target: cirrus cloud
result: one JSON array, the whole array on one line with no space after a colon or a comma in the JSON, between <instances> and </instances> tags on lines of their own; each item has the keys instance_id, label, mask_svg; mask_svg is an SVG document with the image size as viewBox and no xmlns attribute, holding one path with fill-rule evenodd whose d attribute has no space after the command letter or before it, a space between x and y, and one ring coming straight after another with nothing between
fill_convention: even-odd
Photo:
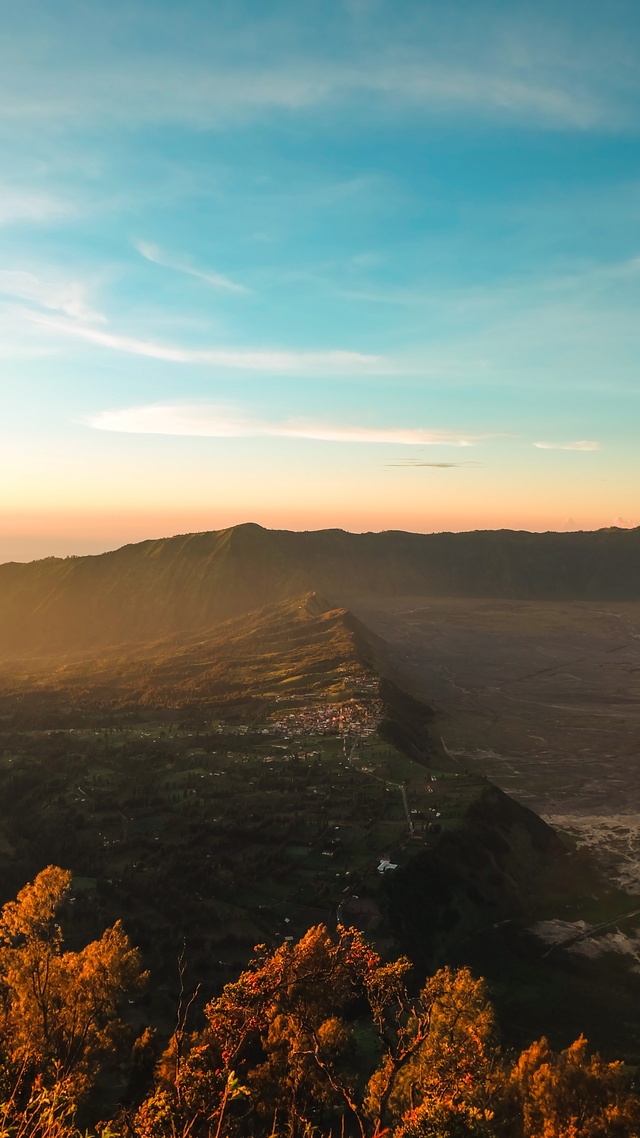
<instances>
[{"instance_id":1,"label":"cirrus cloud","mask_svg":"<svg viewBox=\"0 0 640 1138\"><path fill-rule=\"evenodd\" d=\"M249 293L251 290L221 274L198 269L190 265L185 259L167 256L161 249L154 245L143 241L135 241L135 247L142 257L148 261L162 267L194 277L218 289L236 293Z\"/></svg>"},{"instance_id":2,"label":"cirrus cloud","mask_svg":"<svg viewBox=\"0 0 640 1138\"><path fill-rule=\"evenodd\" d=\"M600 449L600 443L594 440L579 440L579 441L560 443L550 442L534 442L533 446L539 449L548 450L585 451L595 451Z\"/></svg>"},{"instance_id":3,"label":"cirrus cloud","mask_svg":"<svg viewBox=\"0 0 640 1138\"><path fill-rule=\"evenodd\" d=\"M85 286L78 281L45 278L24 270L0 269L0 296L15 298L38 305L42 309L64 314L71 321L104 321L104 317L93 310L89 303ZM40 320L40 314L34 311L33 316L34 320ZM42 322L46 322L47 317L42 316Z\"/></svg>"},{"instance_id":4,"label":"cirrus cloud","mask_svg":"<svg viewBox=\"0 0 640 1138\"><path fill-rule=\"evenodd\" d=\"M321 106L376 99L393 109L411 109L424 115L467 114L559 128L584 130L624 120L624 103L601 84L583 85L566 68L559 68L554 76L537 66L516 67L497 60L483 67L475 57L466 62L440 61L421 49L410 55L368 53L356 62L339 62L314 56L279 60L274 68L248 61L230 70L220 59L204 63L146 56L132 57L128 68L96 61L92 67L73 59L65 69L31 67L25 48L17 70L5 50L0 83L0 119L10 122L124 120L143 124L176 123L205 128L232 126L271 113L302 113ZM77 99L77 87L82 86L83 99Z\"/></svg>"},{"instance_id":5,"label":"cirrus cloud","mask_svg":"<svg viewBox=\"0 0 640 1138\"><path fill-rule=\"evenodd\" d=\"M18 223L29 223L38 224L58 220L68 215L71 211L70 205L61 199L28 187L12 187L2 184L0 188L0 226L12 225Z\"/></svg>"},{"instance_id":6,"label":"cirrus cloud","mask_svg":"<svg viewBox=\"0 0 640 1138\"><path fill-rule=\"evenodd\" d=\"M339 349L316 351L300 351L284 349L262 349L227 347L205 348L190 348L165 344L111 332L88 324L29 311L23 314L30 321L57 334L83 340L119 352L171 362L209 365L251 371L315 374L381 371L385 369L385 362L380 356Z\"/></svg>"},{"instance_id":7,"label":"cirrus cloud","mask_svg":"<svg viewBox=\"0 0 640 1138\"><path fill-rule=\"evenodd\" d=\"M302 439L325 442L414 445L444 445L465 447L474 446L480 436L464 435L453 432L414 428L383 428L328 424L290 419L279 423L249 418L239 411L218 405L206 404L174 404L150 405L98 412L85 418L87 424L96 429L126 433L224 438L259 437Z\"/></svg>"},{"instance_id":8,"label":"cirrus cloud","mask_svg":"<svg viewBox=\"0 0 640 1138\"><path fill-rule=\"evenodd\" d=\"M422 468L450 469L471 466L477 467L482 464L473 461L453 462L430 462L418 460L408 460L392 463L386 463L385 467L399 467L415 469Z\"/></svg>"}]
</instances>

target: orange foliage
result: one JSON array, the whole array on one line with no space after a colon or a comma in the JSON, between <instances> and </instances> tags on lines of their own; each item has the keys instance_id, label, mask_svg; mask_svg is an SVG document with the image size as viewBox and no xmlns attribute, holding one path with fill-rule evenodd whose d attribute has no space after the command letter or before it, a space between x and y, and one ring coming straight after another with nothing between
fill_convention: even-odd
<instances>
[{"instance_id":1,"label":"orange foliage","mask_svg":"<svg viewBox=\"0 0 640 1138\"><path fill-rule=\"evenodd\" d=\"M119 922L79 952L65 952L56 913L69 891L71 874L51 865L19 892L17 899L4 906L0 919L0 1018L5 1064L9 1071L44 1077L46 1086L62 1082L74 1096L83 1093L92 1085L102 1060L116 1049L122 1026L118 1016L118 1003L124 992L144 981L138 951L132 948Z\"/></svg>"},{"instance_id":2,"label":"orange foliage","mask_svg":"<svg viewBox=\"0 0 640 1138\"><path fill-rule=\"evenodd\" d=\"M589 1055L585 1038L556 1054L543 1038L512 1061L501 1052L486 985L465 969L443 968L428 980L417 997L411 997L406 982L410 964L404 957L385 964L356 929L316 927L299 940L270 952L262 945L246 970L206 1006L206 1030L189 1037L181 1025L157 1066L155 1086L140 1105L99 1128L109 1138L287 1138L383 1138L639 1138L640 1100L631 1093L623 1066ZM76 1102L94 1085L105 1061L127 1055L117 1004L123 992L143 980L139 958L118 923L78 953L65 951L57 914L70 886L70 874L51 865L1 910L0 925L0 1138L80 1138L75 1124ZM156 1055L155 1033L150 1028L140 1036L130 1058L130 1083L141 1092Z\"/></svg>"},{"instance_id":3,"label":"orange foliage","mask_svg":"<svg viewBox=\"0 0 640 1138\"><path fill-rule=\"evenodd\" d=\"M635 1096L629 1094L623 1065L618 1062L605 1064L598 1054L590 1056L586 1039L582 1036L561 1053L554 1053L544 1038L524 1050L510 1073L509 1090L516 1097L517 1113L522 1114L522 1138L636 1138L640 1132L640 1104Z\"/></svg>"}]
</instances>

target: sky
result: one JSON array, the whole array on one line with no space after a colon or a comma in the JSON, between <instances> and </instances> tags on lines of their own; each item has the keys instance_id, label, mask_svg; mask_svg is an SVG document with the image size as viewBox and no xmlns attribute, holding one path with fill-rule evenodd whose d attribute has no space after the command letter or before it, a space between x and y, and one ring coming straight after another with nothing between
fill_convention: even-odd
<instances>
[{"instance_id":1,"label":"sky","mask_svg":"<svg viewBox=\"0 0 640 1138\"><path fill-rule=\"evenodd\" d=\"M35 0L0 2L0 561L96 552L136 540L254 521L274 528L431 531L500 528L565 530L640 525L639 431L640 427L640 8L636 1L366 0Z\"/></svg>"}]
</instances>

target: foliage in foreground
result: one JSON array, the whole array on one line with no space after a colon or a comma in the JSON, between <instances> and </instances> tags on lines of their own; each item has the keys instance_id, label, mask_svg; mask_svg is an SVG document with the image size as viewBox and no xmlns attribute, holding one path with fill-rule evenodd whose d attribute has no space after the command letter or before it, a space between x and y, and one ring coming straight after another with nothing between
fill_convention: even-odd
<instances>
[{"instance_id":1,"label":"foliage in foreground","mask_svg":"<svg viewBox=\"0 0 640 1138\"><path fill-rule=\"evenodd\" d=\"M414 997L408 988L409 960L383 961L356 929L312 927L301 940L270 951L262 945L246 970L206 1007L206 1026L198 1033L187 1033L185 1007L179 1010L178 1027L162 1057L155 1063L154 1033L147 1028L133 1044L117 1011L124 993L144 981L140 960L118 923L79 952L65 951L56 914L70 887L70 874L49 866L3 910L0 920L0 1138L79 1138L75 1120L112 1072L128 1084L109 1120L95 1125L105 1138L330 1138L334 1136L413 1138L636 1138L640 1133L640 1105L622 1065L591 1056L583 1037L562 1053L554 1053L543 1038L515 1058L502 1051L485 984L466 969L440 969Z\"/></svg>"}]
</instances>

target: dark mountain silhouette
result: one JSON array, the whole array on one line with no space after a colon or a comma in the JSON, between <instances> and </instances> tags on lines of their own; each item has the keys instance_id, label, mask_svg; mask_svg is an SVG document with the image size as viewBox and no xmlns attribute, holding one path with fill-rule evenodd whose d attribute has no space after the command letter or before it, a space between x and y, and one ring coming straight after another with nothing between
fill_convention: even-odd
<instances>
[{"instance_id":1,"label":"dark mountain silhouette","mask_svg":"<svg viewBox=\"0 0 640 1138\"><path fill-rule=\"evenodd\" d=\"M640 597L640 529L541 534L509 530L420 535L398 531L354 535L341 530L300 532L272 531L251 523L225 530L147 541L96 556L47 559L25 564L11 563L0 566L0 655L19 655L99 649L106 646L147 641L209 627L225 619L313 590L326 595L334 605L352 596L403 595L537 599L587 599L632 600Z\"/></svg>"}]
</instances>

